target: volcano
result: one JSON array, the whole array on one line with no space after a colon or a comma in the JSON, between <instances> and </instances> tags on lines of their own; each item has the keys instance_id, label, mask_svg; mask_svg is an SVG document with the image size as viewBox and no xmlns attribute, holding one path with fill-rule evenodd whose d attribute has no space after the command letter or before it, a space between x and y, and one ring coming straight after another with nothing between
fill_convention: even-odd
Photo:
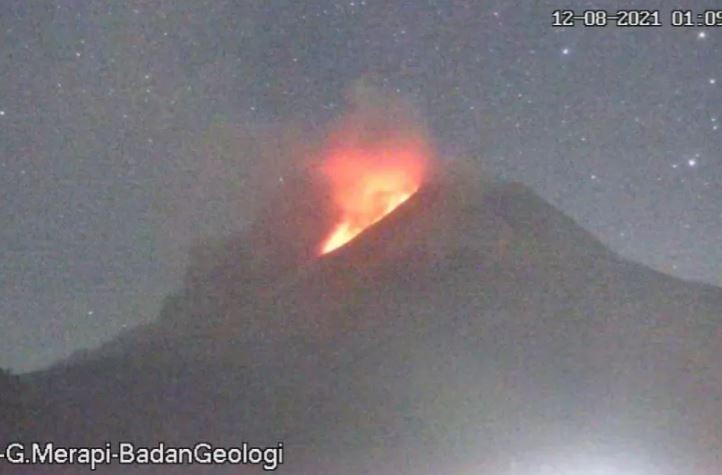
<instances>
[{"instance_id":1,"label":"volcano","mask_svg":"<svg viewBox=\"0 0 722 475\"><path fill-rule=\"evenodd\" d=\"M524 185L486 179L457 166L431 178L391 212L333 251L318 256L330 224L324 213L303 181L289 183L247 232L195 247L182 289L169 296L157 321L130 331L102 347L47 370L21 377L17 393L21 409L13 410L1 439L50 441L63 446L102 446L107 442L132 441L137 445L192 445L202 440L221 446L284 444L284 462L277 471L292 474L475 474L538 473L721 474L722 432L722 290L682 281L622 259ZM262 468L246 466L113 466L102 467L101 473L260 473ZM87 473L86 466L11 466L0 461L0 469L13 473Z\"/></svg>"}]
</instances>

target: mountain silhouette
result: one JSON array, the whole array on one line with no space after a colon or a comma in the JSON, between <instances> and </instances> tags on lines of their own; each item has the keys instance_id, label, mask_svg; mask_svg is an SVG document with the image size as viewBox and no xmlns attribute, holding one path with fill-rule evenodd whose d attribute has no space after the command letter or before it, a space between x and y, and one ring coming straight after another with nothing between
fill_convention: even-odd
<instances>
[{"instance_id":1,"label":"mountain silhouette","mask_svg":"<svg viewBox=\"0 0 722 475\"><path fill-rule=\"evenodd\" d=\"M182 289L167 297L158 320L132 330L97 349L21 379L22 410L15 410L19 433L1 434L7 440L51 440L63 446L102 446L106 441L186 445L206 440L218 446L284 444L284 463L278 471L291 474L397 474L606 473L602 467L623 467L612 473L722 473L722 290L673 278L621 258L524 185L485 179L461 167L452 167L428 180L414 196L342 248L320 257L317 248L330 221L323 189L290 179L246 232L195 247ZM261 473L259 466L121 466L101 467L101 473ZM86 473L86 466L25 467L0 464L9 473Z\"/></svg>"}]
</instances>

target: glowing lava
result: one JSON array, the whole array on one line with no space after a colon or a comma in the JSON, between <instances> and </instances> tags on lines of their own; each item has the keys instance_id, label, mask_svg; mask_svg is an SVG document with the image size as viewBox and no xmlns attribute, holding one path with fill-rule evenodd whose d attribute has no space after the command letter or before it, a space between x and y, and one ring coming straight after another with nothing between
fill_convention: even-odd
<instances>
[{"instance_id":1,"label":"glowing lava","mask_svg":"<svg viewBox=\"0 0 722 475\"><path fill-rule=\"evenodd\" d=\"M338 218L327 237L321 243L320 254L326 254L346 244L364 230L384 217L412 196L421 185L428 162L429 153L424 141L412 134L410 137L387 137L379 142L355 147L337 147L331 150L322 168L323 172L329 180L334 203L338 211Z\"/></svg>"}]
</instances>

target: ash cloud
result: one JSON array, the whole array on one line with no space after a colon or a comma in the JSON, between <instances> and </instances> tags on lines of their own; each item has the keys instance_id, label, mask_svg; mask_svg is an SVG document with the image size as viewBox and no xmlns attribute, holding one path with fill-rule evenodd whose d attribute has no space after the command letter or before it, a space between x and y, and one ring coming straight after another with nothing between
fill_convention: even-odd
<instances>
[{"instance_id":1,"label":"ash cloud","mask_svg":"<svg viewBox=\"0 0 722 475\"><path fill-rule=\"evenodd\" d=\"M255 252L280 255L280 258L298 263L315 257L318 245L338 214L331 196L331 184L322 169L329 151L335 147L373 148L386 143L414 142L425 150L424 178L433 174L438 167L428 127L416 108L397 94L388 92L362 79L350 84L345 93L346 106L340 114L320 126L294 119L283 122L238 124L223 122L211 124L192 148L193 154L184 160L182 175L169 179L156 198L156 211L161 214L159 255L162 261L173 263L173 272L179 276L186 266L189 247L195 266L208 259L230 239L240 235L251 242Z\"/></svg>"}]
</instances>

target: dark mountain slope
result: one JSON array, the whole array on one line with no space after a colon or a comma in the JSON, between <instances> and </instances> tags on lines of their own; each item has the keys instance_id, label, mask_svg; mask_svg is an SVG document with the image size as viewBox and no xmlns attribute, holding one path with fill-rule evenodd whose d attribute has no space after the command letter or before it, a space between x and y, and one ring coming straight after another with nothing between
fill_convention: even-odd
<instances>
[{"instance_id":1,"label":"dark mountain slope","mask_svg":"<svg viewBox=\"0 0 722 475\"><path fill-rule=\"evenodd\" d=\"M629 455L632 463L653 465L653 473L719 473L715 460L722 451L722 361L721 339L722 293L717 289L683 282L620 259L574 223L522 185L498 183L471 184L458 176L437 177L401 207L344 247L320 259L313 256L326 215L298 188L263 215L250 233L198 249L183 290L168 299L159 321L102 348L80 361L27 377L24 438L52 439L67 445L129 440L148 443L210 440L217 444L286 442L286 473L372 474L401 473L512 473L509 468L553 464L557 453L601 453L616 462ZM239 467L194 469L193 473L242 473ZM189 473L178 467L152 467L147 473ZM581 468L562 466L557 473Z\"/></svg>"}]
</instances>

